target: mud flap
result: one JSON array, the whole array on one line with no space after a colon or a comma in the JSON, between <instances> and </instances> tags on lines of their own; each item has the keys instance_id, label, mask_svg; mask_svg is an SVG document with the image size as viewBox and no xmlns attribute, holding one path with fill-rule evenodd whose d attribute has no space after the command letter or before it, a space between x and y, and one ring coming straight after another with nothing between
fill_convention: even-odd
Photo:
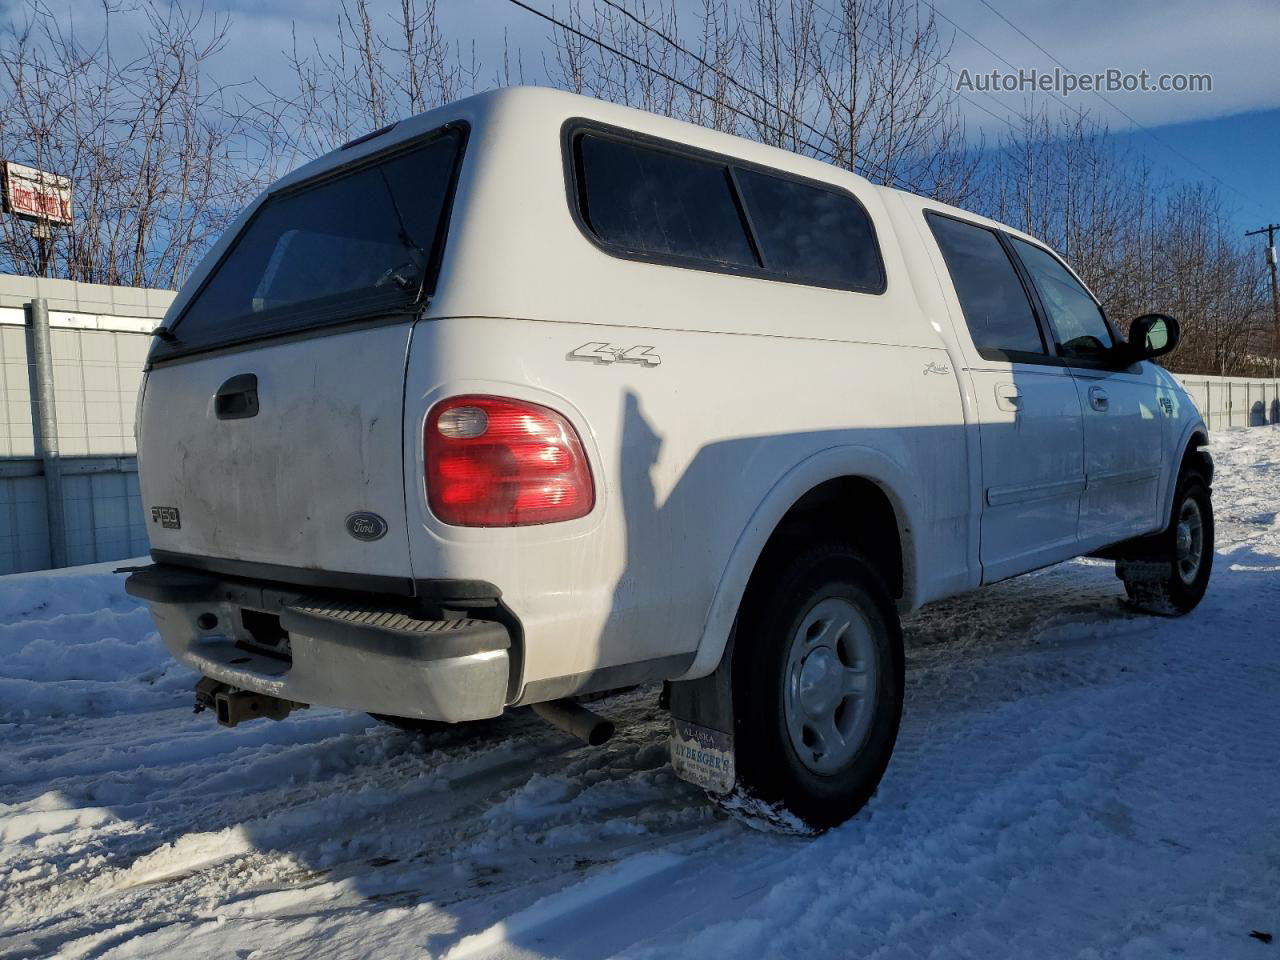
<instances>
[{"instance_id":1,"label":"mud flap","mask_svg":"<svg viewBox=\"0 0 1280 960\"><path fill-rule=\"evenodd\" d=\"M724 795L730 792L735 784L733 735L698 725L688 721L673 718L670 740L670 749L673 768L677 776L714 794Z\"/></svg>"},{"instance_id":2,"label":"mud flap","mask_svg":"<svg viewBox=\"0 0 1280 960\"><path fill-rule=\"evenodd\" d=\"M669 742L673 769L677 776L719 796L731 794L736 783L735 727L731 675L733 641L732 634L718 668L712 674L697 680L670 683L669 709L672 719L672 729Z\"/></svg>"}]
</instances>

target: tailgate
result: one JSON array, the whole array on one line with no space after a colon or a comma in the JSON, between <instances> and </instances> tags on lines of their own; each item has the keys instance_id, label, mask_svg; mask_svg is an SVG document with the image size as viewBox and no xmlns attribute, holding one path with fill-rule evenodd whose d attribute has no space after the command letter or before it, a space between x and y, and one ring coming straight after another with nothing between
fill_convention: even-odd
<instances>
[{"instance_id":1,"label":"tailgate","mask_svg":"<svg viewBox=\"0 0 1280 960\"><path fill-rule=\"evenodd\" d=\"M198 556L332 571L409 577L411 573L405 517L402 420L405 364L412 324L397 323L158 365L148 374L140 424L140 483L152 549Z\"/></svg>"}]
</instances>

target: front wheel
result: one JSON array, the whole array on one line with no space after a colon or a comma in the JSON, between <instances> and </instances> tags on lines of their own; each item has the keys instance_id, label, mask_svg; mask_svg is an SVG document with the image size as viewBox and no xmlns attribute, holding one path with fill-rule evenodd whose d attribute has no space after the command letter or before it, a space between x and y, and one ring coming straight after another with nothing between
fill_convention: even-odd
<instances>
[{"instance_id":1,"label":"front wheel","mask_svg":"<svg viewBox=\"0 0 1280 960\"><path fill-rule=\"evenodd\" d=\"M739 617L732 670L738 784L749 796L787 811L814 829L827 829L853 816L870 799L886 770L898 731L903 703L904 671L901 629L894 604L878 575L860 556L841 544L811 547L776 562L754 580Z\"/></svg>"},{"instance_id":2,"label":"front wheel","mask_svg":"<svg viewBox=\"0 0 1280 960\"><path fill-rule=\"evenodd\" d=\"M1175 494L1169 527L1146 542L1129 557L1117 561L1116 574L1123 580L1127 595L1134 604L1145 610L1166 615L1183 615L1195 608L1206 592L1211 572L1214 548L1214 520L1209 487L1199 473L1188 471L1181 477Z\"/></svg>"}]
</instances>

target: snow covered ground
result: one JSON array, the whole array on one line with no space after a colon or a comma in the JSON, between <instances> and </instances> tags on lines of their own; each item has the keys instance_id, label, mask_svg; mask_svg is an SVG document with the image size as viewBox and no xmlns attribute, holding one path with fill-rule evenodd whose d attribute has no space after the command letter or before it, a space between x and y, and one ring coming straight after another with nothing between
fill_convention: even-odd
<instances>
[{"instance_id":1,"label":"snow covered ground","mask_svg":"<svg viewBox=\"0 0 1280 960\"><path fill-rule=\"evenodd\" d=\"M639 690L599 704L621 731L605 748L589 748L525 715L423 738L380 726L366 717L319 709L227 730L190 710L192 677L166 659L145 610L127 596L111 565L0 579L0 957L524 957L1123 957L1266 958L1280 946L1280 429L1252 428L1215 437L1218 556L1208 598L1191 617L1167 621L1130 612L1109 563L1077 561L928 608L908 620L908 706L898 750L881 791L858 818L816 840L764 834L727 819L669 771L656 689ZM1251 931L1277 935L1267 947Z\"/></svg>"}]
</instances>

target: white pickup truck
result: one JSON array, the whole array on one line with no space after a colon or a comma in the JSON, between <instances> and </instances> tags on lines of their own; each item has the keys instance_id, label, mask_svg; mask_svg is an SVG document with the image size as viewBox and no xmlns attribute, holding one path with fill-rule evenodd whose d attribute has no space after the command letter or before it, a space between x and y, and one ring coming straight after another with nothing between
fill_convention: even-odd
<instances>
[{"instance_id":1,"label":"white pickup truck","mask_svg":"<svg viewBox=\"0 0 1280 960\"><path fill-rule=\"evenodd\" d=\"M1149 313L1121 335L1062 259L1034 238L974 214L879 185L810 158L642 112L546 89L513 88L473 97L376 131L284 177L246 210L182 289L154 340L139 411L140 477L155 563L129 577L175 656L204 675L196 694L226 724L318 703L414 721L466 722L525 705L593 740L603 729L572 697L664 680L675 770L684 778L823 829L856 813L882 779L898 730L904 687L900 611L1082 554L1111 558L1133 602L1165 614L1189 612L1207 589L1214 541L1206 428L1180 385L1150 360L1177 344L1176 321Z\"/></svg>"}]
</instances>

